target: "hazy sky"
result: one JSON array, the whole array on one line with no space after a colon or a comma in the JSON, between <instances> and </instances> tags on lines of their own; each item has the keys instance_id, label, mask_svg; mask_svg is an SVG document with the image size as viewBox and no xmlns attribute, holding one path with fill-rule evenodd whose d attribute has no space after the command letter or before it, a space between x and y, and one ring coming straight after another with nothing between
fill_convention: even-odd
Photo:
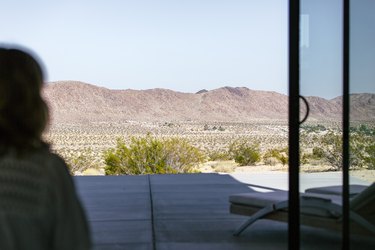
<instances>
[{"instance_id":1,"label":"hazy sky","mask_svg":"<svg viewBox=\"0 0 375 250\"><path fill-rule=\"evenodd\" d=\"M342 0L301 0L301 13L305 22L301 24L302 30L301 48L301 69L300 76L301 94L308 95L322 96L327 98L331 98L342 94L342 38L343 34L342 15ZM350 89L352 93L362 93L366 92L375 93L375 4L375 0L356 0L351 2L350 18L351 22L350 27Z\"/></svg>"},{"instance_id":2,"label":"hazy sky","mask_svg":"<svg viewBox=\"0 0 375 250\"><path fill-rule=\"evenodd\" d=\"M66 80L77 80L114 89L135 89L166 88L186 92L195 92L201 89L213 89L225 86L244 86L252 89L271 90L286 94L288 89L287 26L287 0L87 0L36 0L30 1L14 0L1 3L0 16L0 42L21 44L35 51L46 65L49 81ZM340 13L337 9L338 0L333 0L334 4L329 7L325 7L327 16L319 25L328 26L325 32L333 38L328 46L314 46L314 35L311 36L311 50L317 48L321 56L335 47L326 66L313 58L303 81L305 94L330 98L340 95L341 88L337 84L342 76L339 72L340 52L337 48L337 44L341 30L332 34L332 29L340 28ZM314 65L318 62L319 66L333 71L326 71L323 78ZM322 91L323 86L327 87L327 81L335 82L332 87ZM315 22L311 14L310 23ZM305 52L305 59L310 59Z\"/></svg>"}]
</instances>

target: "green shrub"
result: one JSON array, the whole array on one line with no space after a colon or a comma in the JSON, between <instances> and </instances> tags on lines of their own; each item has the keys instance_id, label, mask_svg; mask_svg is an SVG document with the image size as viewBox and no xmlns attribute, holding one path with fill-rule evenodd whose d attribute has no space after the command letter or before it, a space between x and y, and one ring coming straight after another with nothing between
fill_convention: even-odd
<instances>
[{"instance_id":1,"label":"green shrub","mask_svg":"<svg viewBox=\"0 0 375 250\"><path fill-rule=\"evenodd\" d=\"M238 140L234 142L229 146L229 153L231 156L235 161L237 163L241 166L253 165L261 160L259 145L258 143L250 143L246 141L240 141Z\"/></svg>"},{"instance_id":2,"label":"green shrub","mask_svg":"<svg viewBox=\"0 0 375 250\"><path fill-rule=\"evenodd\" d=\"M312 155L308 153L301 153L300 156L300 164L303 165L309 163L309 159L312 158Z\"/></svg>"},{"instance_id":3,"label":"green shrub","mask_svg":"<svg viewBox=\"0 0 375 250\"><path fill-rule=\"evenodd\" d=\"M86 148L78 151L70 152L71 153L66 153L63 155L61 155L64 159L66 163L71 174L73 175L78 172L82 172L90 168L94 168L98 169L101 165L94 155L95 155L95 152L90 148Z\"/></svg>"},{"instance_id":4,"label":"green shrub","mask_svg":"<svg viewBox=\"0 0 375 250\"><path fill-rule=\"evenodd\" d=\"M366 167L369 169L375 169L375 128L371 128L367 126L362 124L355 130L350 133L350 145L351 165L357 167Z\"/></svg>"},{"instance_id":5,"label":"green shrub","mask_svg":"<svg viewBox=\"0 0 375 250\"><path fill-rule=\"evenodd\" d=\"M368 169L372 169L375 170L375 144L373 143L366 147L365 151L367 155L365 157L365 161L368 167Z\"/></svg>"},{"instance_id":6,"label":"green shrub","mask_svg":"<svg viewBox=\"0 0 375 250\"><path fill-rule=\"evenodd\" d=\"M320 147L314 147L312 152L312 156L313 158L318 160L322 158L323 158L324 154L324 150Z\"/></svg>"},{"instance_id":7,"label":"green shrub","mask_svg":"<svg viewBox=\"0 0 375 250\"><path fill-rule=\"evenodd\" d=\"M185 139L174 137L176 138L170 138L160 142L164 145L163 149L165 150L166 158L165 157L167 167L172 168L172 172L185 173L194 172L194 167L203 162L205 158L204 154L197 148L193 146Z\"/></svg>"},{"instance_id":8,"label":"green shrub","mask_svg":"<svg viewBox=\"0 0 375 250\"><path fill-rule=\"evenodd\" d=\"M273 157L269 156L271 157L263 157L263 160L264 164L272 166L274 166L279 163L279 160L277 158Z\"/></svg>"},{"instance_id":9,"label":"green shrub","mask_svg":"<svg viewBox=\"0 0 375 250\"><path fill-rule=\"evenodd\" d=\"M284 149L271 149L267 150L265 154L263 156L264 162L265 164L274 165L278 162L280 162L284 167L288 162L288 149L286 148L282 148Z\"/></svg>"},{"instance_id":10,"label":"green shrub","mask_svg":"<svg viewBox=\"0 0 375 250\"><path fill-rule=\"evenodd\" d=\"M341 170L342 168L342 137L341 133L336 133L332 131L329 131L329 132L323 135L320 140L320 144L319 147L323 149L322 150L323 156L322 154L323 159L327 162L332 166L334 170Z\"/></svg>"},{"instance_id":11,"label":"green shrub","mask_svg":"<svg viewBox=\"0 0 375 250\"><path fill-rule=\"evenodd\" d=\"M313 133L324 131L328 130L327 129L326 127L320 124L316 125L309 125L305 124L301 126L301 129L308 133L315 132Z\"/></svg>"},{"instance_id":12,"label":"green shrub","mask_svg":"<svg viewBox=\"0 0 375 250\"><path fill-rule=\"evenodd\" d=\"M221 161L227 160L231 160L231 157L229 153L230 152L224 151L214 150L216 151L212 151L208 153L209 160L214 161L222 160Z\"/></svg>"},{"instance_id":13,"label":"green shrub","mask_svg":"<svg viewBox=\"0 0 375 250\"><path fill-rule=\"evenodd\" d=\"M270 149L266 151L263 156L263 160L265 164L273 166L277 164L279 162L279 158L280 152L276 149Z\"/></svg>"},{"instance_id":14,"label":"green shrub","mask_svg":"<svg viewBox=\"0 0 375 250\"><path fill-rule=\"evenodd\" d=\"M128 174L126 175L147 174L182 173L192 172L194 167L203 161L204 157L200 150L190 144L187 140L179 138L157 139L149 134L144 137L132 137L128 146L122 139L118 138L116 147L108 150L104 153L104 160L106 165L105 169L106 175Z\"/></svg>"},{"instance_id":15,"label":"green shrub","mask_svg":"<svg viewBox=\"0 0 375 250\"><path fill-rule=\"evenodd\" d=\"M349 142L349 153L350 167L354 167L361 168L366 167L370 169L374 169L375 143L375 137L374 128L369 128L365 125L361 125L351 129L350 137ZM319 146L320 150L316 149L318 155L322 154L322 158L333 166L337 170L342 170L342 134L330 131L322 136L319 142L320 144Z\"/></svg>"}]
</instances>

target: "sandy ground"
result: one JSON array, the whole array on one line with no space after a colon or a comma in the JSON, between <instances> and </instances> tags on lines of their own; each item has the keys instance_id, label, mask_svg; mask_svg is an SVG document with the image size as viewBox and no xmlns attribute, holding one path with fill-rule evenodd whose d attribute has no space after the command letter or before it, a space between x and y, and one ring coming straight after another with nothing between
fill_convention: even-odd
<instances>
[{"instance_id":1,"label":"sandy ground","mask_svg":"<svg viewBox=\"0 0 375 250\"><path fill-rule=\"evenodd\" d=\"M272 172L288 172L288 166L282 166L280 163L274 166L268 165L242 166L238 166L234 161L212 161L206 163L201 166L199 170L204 173L215 173L213 172L222 173L247 173L251 172L255 173ZM350 175L361 179L370 182L370 183L375 182L375 170L361 169L363 170L351 170ZM305 173L324 172L328 172L333 170L328 166L323 166L303 165L301 168L301 172Z\"/></svg>"},{"instance_id":2,"label":"sandy ground","mask_svg":"<svg viewBox=\"0 0 375 250\"><path fill-rule=\"evenodd\" d=\"M354 171L350 171L350 175L354 176L369 182L371 183L375 182L375 170L352 170Z\"/></svg>"},{"instance_id":3,"label":"sandy ground","mask_svg":"<svg viewBox=\"0 0 375 250\"><path fill-rule=\"evenodd\" d=\"M278 164L274 166L261 164L253 166L239 166L233 161L210 161L201 165L197 170L197 172L206 173L254 173L277 172L287 172L289 167ZM350 175L361 179L370 182L370 183L375 182L375 170L361 169L363 170L351 170ZM324 172L332 171L329 166L319 166L305 165L301 167L301 172L305 173ZM86 170L82 173L75 173L78 175L104 175L104 169L95 169L91 168Z\"/></svg>"}]
</instances>

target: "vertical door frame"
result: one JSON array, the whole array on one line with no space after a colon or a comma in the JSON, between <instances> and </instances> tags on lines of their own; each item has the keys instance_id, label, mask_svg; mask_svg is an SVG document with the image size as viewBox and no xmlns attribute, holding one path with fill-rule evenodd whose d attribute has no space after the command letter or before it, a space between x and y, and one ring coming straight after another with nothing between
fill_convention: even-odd
<instances>
[{"instance_id":1,"label":"vertical door frame","mask_svg":"<svg viewBox=\"0 0 375 250\"><path fill-rule=\"evenodd\" d=\"M289 152L289 197L288 204L289 208L288 219L288 249L299 249L300 243L300 213L299 190L299 120L300 122L299 113L299 93L300 71L299 73L300 57L300 43L299 39L300 35L299 27L300 17L300 0L289 0L289 70L289 87L288 120L289 134L288 138Z\"/></svg>"},{"instance_id":2,"label":"vertical door frame","mask_svg":"<svg viewBox=\"0 0 375 250\"><path fill-rule=\"evenodd\" d=\"M288 118L289 136L288 140L289 150L289 205L288 228L288 248L292 250L300 249L300 213L299 190L299 167L300 163L299 159L300 151L299 145L300 107L299 103L300 81L300 0L289 0L289 61L289 91ZM342 72L343 80L342 84L343 88L342 117L342 128L343 132L342 139L342 152L343 160L342 165L343 185L342 183L343 193L342 199L343 209L342 249L350 249L349 201L349 167L350 163L349 154L349 147L350 107L349 103L350 71L350 15L350 0L343 0L343 57Z\"/></svg>"},{"instance_id":3,"label":"vertical door frame","mask_svg":"<svg viewBox=\"0 0 375 250\"><path fill-rule=\"evenodd\" d=\"M343 184L342 183L343 191L342 201L343 207L343 217L342 240L342 249L350 249L349 212L349 167L350 163L349 154L349 138L350 116L349 118L350 110L349 100L350 72L350 29L350 0L343 0L343 63L342 67L343 77L343 104L342 108L343 112L342 128L343 132L342 143L343 146L342 151L343 160L342 164Z\"/></svg>"}]
</instances>

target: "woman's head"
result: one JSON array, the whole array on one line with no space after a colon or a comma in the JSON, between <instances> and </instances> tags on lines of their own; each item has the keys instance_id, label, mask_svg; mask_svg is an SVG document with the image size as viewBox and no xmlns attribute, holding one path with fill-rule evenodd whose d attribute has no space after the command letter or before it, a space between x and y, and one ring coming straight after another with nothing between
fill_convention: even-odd
<instances>
[{"instance_id":1,"label":"woman's head","mask_svg":"<svg viewBox=\"0 0 375 250\"><path fill-rule=\"evenodd\" d=\"M42 68L35 58L29 53L17 48L0 48L0 153L6 151L10 148L14 148L18 151L27 151L39 147L44 144L41 138L42 133L45 128L48 121L48 108L41 95L41 90L44 82Z\"/></svg>"}]
</instances>

